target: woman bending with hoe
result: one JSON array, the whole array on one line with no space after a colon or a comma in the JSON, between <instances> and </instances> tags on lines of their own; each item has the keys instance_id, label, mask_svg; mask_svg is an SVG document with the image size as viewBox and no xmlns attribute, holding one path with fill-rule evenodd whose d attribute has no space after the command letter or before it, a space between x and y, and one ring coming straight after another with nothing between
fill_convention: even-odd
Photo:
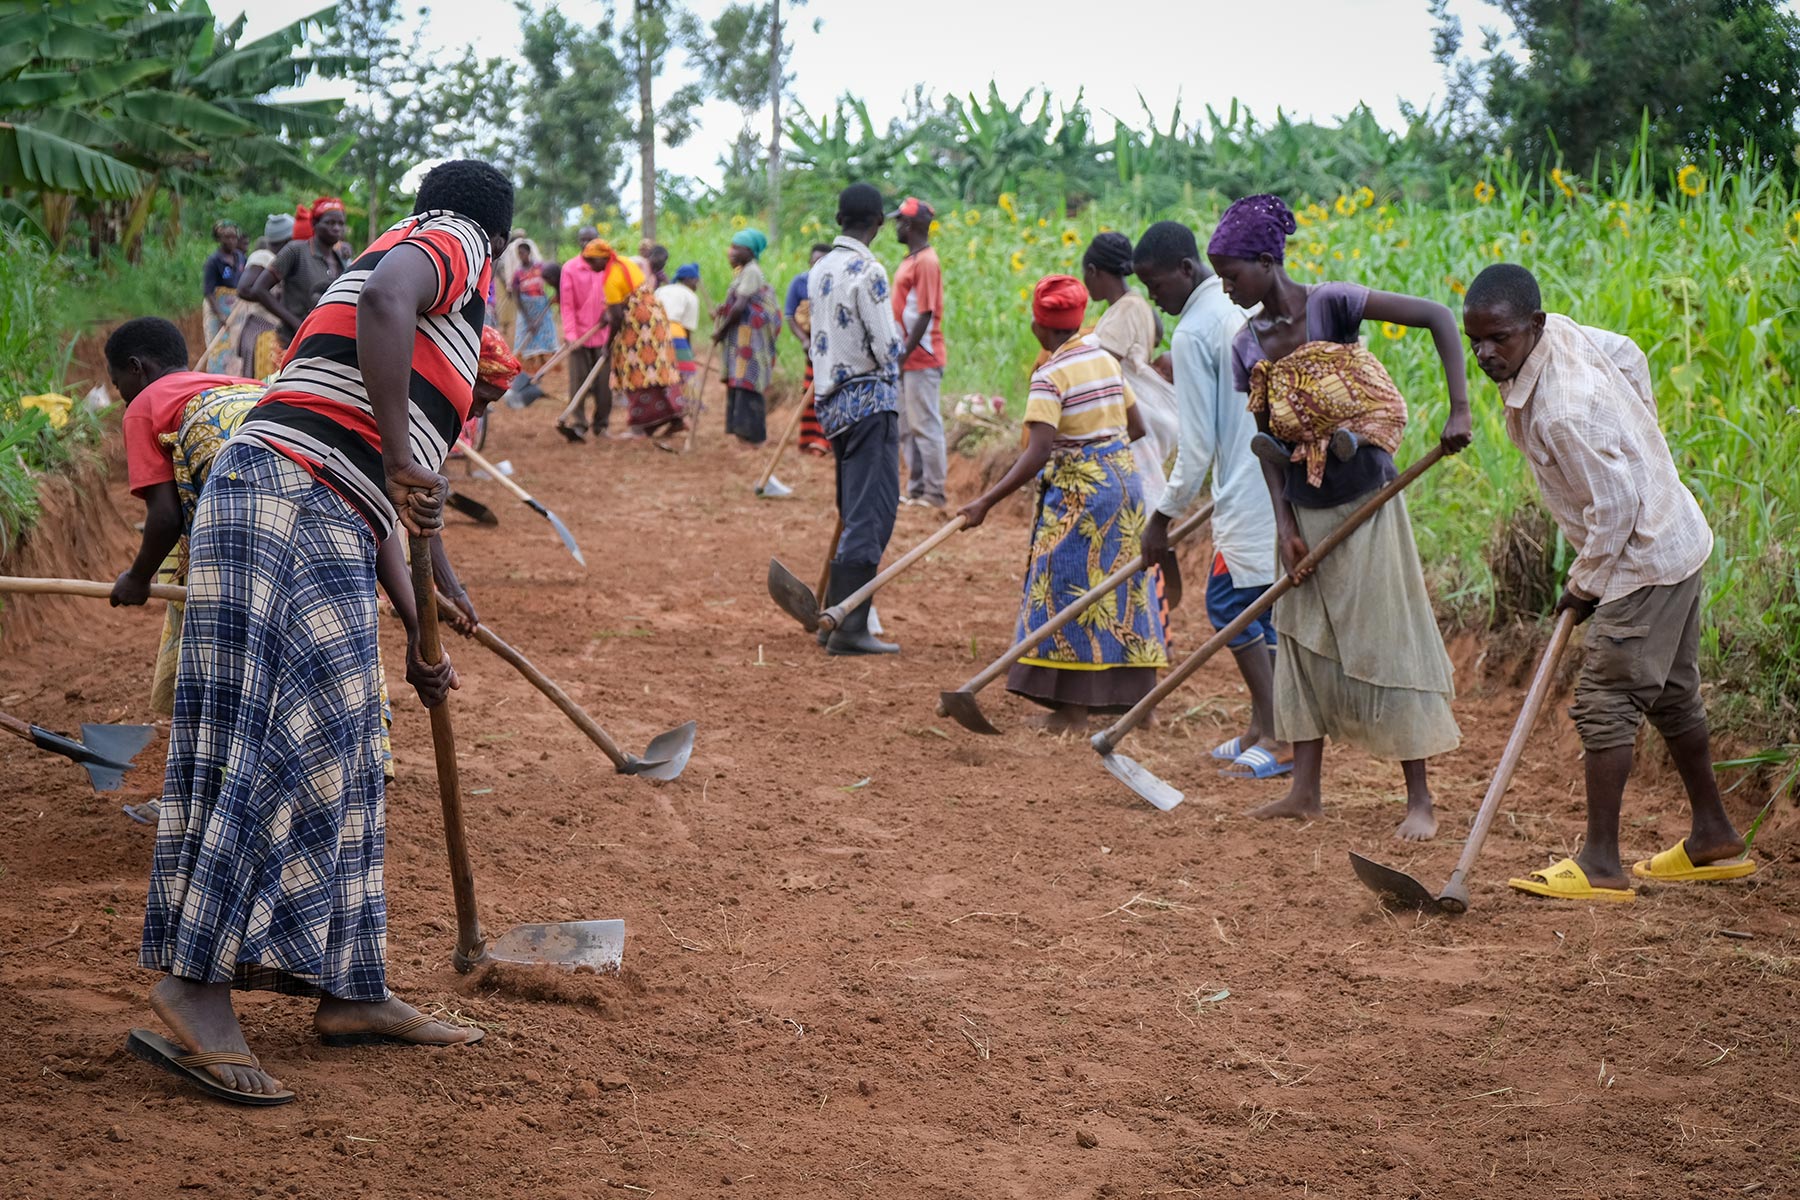
<instances>
[{"instance_id":1,"label":"woman bending with hoe","mask_svg":"<svg viewBox=\"0 0 1800 1200\"><path fill-rule=\"evenodd\" d=\"M1450 410L1440 440L1451 454L1469 445L1470 423L1460 338L1454 315L1441 304L1345 282L1299 285L1284 270L1285 240L1297 224L1282 199L1262 194L1237 201L1226 211L1206 250L1228 297L1242 309L1261 308L1234 340L1234 370L1263 434L1282 441L1263 471L1275 510L1278 551L1289 572L1370 495L1398 476L1391 456L1405 422L1405 405L1379 362L1359 345L1359 328L1365 319L1429 329L1443 363ZM1324 738L1349 741L1377 757L1401 761L1407 789L1407 813L1396 834L1403 840L1425 840L1437 832L1425 760L1456 748L1461 736L1450 708L1454 674L1437 627L1403 498L1395 497L1318 566L1309 584L1286 593L1273 608L1281 649L1276 660L1275 735L1294 744L1294 779L1287 796L1254 810L1255 817L1313 818L1322 812L1321 776Z\"/></svg>"},{"instance_id":2,"label":"woman bending with hoe","mask_svg":"<svg viewBox=\"0 0 1800 1200\"><path fill-rule=\"evenodd\" d=\"M1145 433L1116 358L1078 334L1089 298L1085 287L1071 276L1051 275L1036 284L1031 330L1049 357L1032 375L1025 419L1029 444L995 486L961 510L968 530L981 524L992 507L1034 476L1039 482L1028 568L1015 638L1019 640L1121 563L1139 555L1147 517L1142 478L1130 444ZM1055 733L1085 733L1090 712L1125 712L1155 686L1156 669L1167 665L1161 614L1147 575L1140 572L1010 668L1007 689L1051 709L1044 728Z\"/></svg>"}]
</instances>

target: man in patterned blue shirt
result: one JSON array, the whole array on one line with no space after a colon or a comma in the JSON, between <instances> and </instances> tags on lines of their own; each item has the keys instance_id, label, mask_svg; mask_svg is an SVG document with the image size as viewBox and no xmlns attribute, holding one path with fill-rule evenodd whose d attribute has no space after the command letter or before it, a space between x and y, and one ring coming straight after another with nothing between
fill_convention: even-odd
<instances>
[{"instance_id":1,"label":"man in patterned blue shirt","mask_svg":"<svg viewBox=\"0 0 1800 1200\"><path fill-rule=\"evenodd\" d=\"M841 191L837 216L841 234L809 273L808 288L812 311L812 353L817 416L837 462L837 504L844 525L831 566L825 603L835 605L874 578L894 527L898 505L898 426L900 331L893 317L887 273L868 248L884 224L883 198L874 186L858 182ZM850 612L825 642L832 655L893 654L900 647L878 639L869 631L869 603Z\"/></svg>"}]
</instances>

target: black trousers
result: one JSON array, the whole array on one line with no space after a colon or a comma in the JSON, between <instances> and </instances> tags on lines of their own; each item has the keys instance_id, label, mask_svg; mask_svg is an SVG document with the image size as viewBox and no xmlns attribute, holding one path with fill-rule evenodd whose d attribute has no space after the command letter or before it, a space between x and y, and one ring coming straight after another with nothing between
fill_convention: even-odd
<instances>
[{"instance_id":1,"label":"black trousers","mask_svg":"<svg viewBox=\"0 0 1800 1200\"><path fill-rule=\"evenodd\" d=\"M594 414L591 428L604 433L609 422L613 401L609 369L597 376L582 405L569 414L571 426L585 433L591 426L586 418L587 401L592 400ZM605 348L580 346L571 352L567 361L569 392L571 398L602 358Z\"/></svg>"},{"instance_id":2,"label":"black trousers","mask_svg":"<svg viewBox=\"0 0 1800 1200\"><path fill-rule=\"evenodd\" d=\"M830 439L837 466L837 504L844 523L835 558L838 563L873 568L879 565L894 529L899 501L899 441L897 412L884 412L865 417Z\"/></svg>"}]
</instances>

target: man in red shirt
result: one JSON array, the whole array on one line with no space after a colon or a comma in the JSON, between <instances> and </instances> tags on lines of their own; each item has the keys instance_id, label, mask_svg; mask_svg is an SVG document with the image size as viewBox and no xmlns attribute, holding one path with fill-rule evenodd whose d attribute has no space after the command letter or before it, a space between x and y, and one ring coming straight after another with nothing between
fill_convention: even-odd
<instances>
[{"instance_id":1,"label":"man in red shirt","mask_svg":"<svg viewBox=\"0 0 1800 1200\"><path fill-rule=\"evenodd\" d=\"M945 486L947 458L940 402L941 382L946 359L943 325L945 303L941 264L929 238L935 209L915 197L909 197L887 218L896 222L896 236L909 251L895 274L892 298L894 316L906 340L902 352L901 399L901 457L909 475L904 503L925 505L942 510L946 505Z\"/></svg>"}]
</instances>

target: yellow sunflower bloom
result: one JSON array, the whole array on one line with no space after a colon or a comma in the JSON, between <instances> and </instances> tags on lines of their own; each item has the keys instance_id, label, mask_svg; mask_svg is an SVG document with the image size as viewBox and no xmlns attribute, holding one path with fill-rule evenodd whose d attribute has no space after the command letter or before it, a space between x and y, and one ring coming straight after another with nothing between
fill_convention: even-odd
<instances>
[{"instance_id":1,"label":"yellow sunflower bloom","mask_svg":"<svg viewBox=\"0 0 1800 1200\"><path fill-rule=\"evenodd\" d=\"M748 227L748 221L746 217L734 214L730 219L731 228L735 231L742 231ZM609 231L604 227L601 227L599 231L603 235Z\"/></svg>"},{"instance_id":2,"label":"yellow sunflower bloom","mask_svg":"<svg viewBox=\"0 0 1800 1200\"><path fill-rule=\"evenodd\" d=\"M1488 181L1483 180L1476 183L1473 190L1474 197L1478 203L1485 205L1490 203L1496 196L1496 190Z\"/></svg>"},{"instance_id":3,"label":"yellow sunflower bloom","mask_svg":"<svg viewBox=\"0 0 1800 1200\"><path fill-rule=\"evenodd\" d=\"M1362 255L1362 251L1360 247L1356 247L1351 249L1350 258L1354 260L1360 259Z\"/></svg>"},{"instance_id":4,"label":"yellow sunflower bloom","mask_svg":"<svg viewBox=\"0 0 1800 1200\"><path fill-rule=\"evenodd\" d=\"M1315 258L1320 256L1326 251L1326 247L1322 242L1312 241L1307 244L1306 253Z\"/></svg>"},{"instance_id":5,"label":"yellow sunflower bloom","mask_svg":"<svg viewBox=\"0 0 1800 1200\"><path fill-rule=\"evenodd\" d=\"M1789 217L1785 226L1790 242L1800 242L1800 210L1796 210Z\"/></svg>"},{"instance_id":6,"label":"yellow sunflower bloom","mask_svg":"<svg viewBox=\"0 0 1800 1200\"><path fill-rule=\"evenodd\" d=\"M935 219L930 223L929 230L929 235L933 237L937 236L941 230L941 225L939 221Z\"/></svg>"},{"instance_id":7,"label":"yellow sunflower bloom","mask_svg":"<svg viewBox=\"0 0 1800 1200\"><path fill-rule=\"evenodd\" d=\"M1301 211L1294 214L1297 225L1301 228L1310 228L1314 223L1313 218L1305 211Z\"/></svg>"},{"instance_id":8,"label":"yellow sunflower bloom","mask_svg":"<svg viewBox=\"0 0 1800 1200\"><path fill-rule=\"evenodd\" d=\"M998 198L997 207L1007 214L1014 221L1019 220L1014 196L1008 192L1002 192Z\"/></svg>"},{"instance_id":9,"label":"yellow sunflower bloom","mask_svg":"<svg viewBox=\"0 0 1800 1200\"><path fill-rule=\"evenodd\" d=\"M1552 169L1551 176L1552 181L1566 199L1575 199L1577 194L1576 190L1570 181L1570 177L1565 175L1560 166Z\"/></svg>"},{"instance_id":10,"label":"yellow sunflower bloom","mask_svg":"<svg viewBox=\"0 0 1800 1200\"><path fill-rule=\"evenodd\" d=\"M1631 228L1623 216L1616 218L1614 223L1616 227L1625 237L1629 238L1632 233Z\"/></svg>"},{"instance_id":11,"label":"yellow sunflower bloom","mask_svg":"<svg viewBox=\"0 0 1800 1200\"><path fill-rule=\"evenodd\" d=\"M1460 296L1466 294L1466 286L1454 276L1450 275L1445 275L1445 281L1453 293Z\"/></svg>"},{"instance_id":12,"label":"yellow sunflower bloom","mask_svg":"<svg viewBox=\"0 0 1800 1200\"><path fill-rule=\"evenodd\" d=\"M1335 261L1344 261L1345 256L1342 250L1332 250L1332 256Z\"/></svg>"},{"instance_id":13,"label":"yellow sunflower bloom","mask_svg":"<svg viewBox=\"0 0 1800 1200\"><path fill-rule=\"evenodd\" d=\"M1080 236L1078 232L1071 228L1065 228L1061 235L1061 242L1064 247L1072 247L1080 244Z\"/></svg>"},{"instance_id":14,"label":"yellow sunflower bloom","mask_svg":"<svg viewBox=\"0 0 1800 1200\"><path fill-rule=\"evenodd\" d=\"M1362 208L1368 208L1374 205L1376 197L1371 188L1364 186L1357 189L1355 197Z\"/></svg>"},{"instance_id":15,"label":"yellow sunflower bloom","mask_svg":"<svg viewBox=\"0 0 1800 1200\"><path fill-rule=\"evenodd\" d=\"M1406 327L1390 322L1383 321L1381 325L1381 331L1384 337L1390 340L1399 340L1405 336Z\"/></svg>"},{"instance_id":16,"label":"yellow sunflower bloom","mask_svg":"<svg viewBox=\"0 0 1800 1200\"><path fill-rule=\"evenodd\" d=\"M1535 241L1535 234L1533 230L1527 227L1519 231L1519 240L1522 245L1532 245Z\"/></svg>"},{"instance_id":17,"label":"yellow sunflower bloom","mask_svg":"<svg viewBox=\"0 0 1800 1200\"><path fill-rule=\"evenodd\" d=\"M1685 164L1677 174L1677 186L1682 193L1690 197L1698 197L1706 190L1707 178L1695 164Z\"/></svg>"},{"instance_id":18,"label":"yellow sunflower bloom","mask_svg":"<svg viewBox=\"0 0 1800 1200\"><path fill-rule=\"evenodd\" d=\"M981 220L981 213L979 209L972 208L964 212L963 218L966 224L970 226L974 226L979 224Z\"/></svg>"},{"instance_id":19,"label":"yellow sunflower bloom","mask_svg":"<svg viewBox=\"0 0 1800 1200\"><path fill-rule=\"evenodd\" d=\"M1040 217L1037 222L1038 228L1048 229L1049 225L1048 219L1045 217Z\"/></svg>"},{"instance_id":20,"label":"yellow sunflower bloom","mask_svg":"<svg viewBox=\"0 0 1800 1200\"><path fill-rule=\"evenodd\" d=\"M1015 250L1010 257L1010 265L1012 270L1016 273L1025 271L1026 263L1023 252Z\"/></svg>"},{"instance_id":21,"label":"yellow sunflower bloom","mask_svg":"<svg viewBox=\"0 0 1800 1200\"><path fill-rule=\"evenodd\" d=\"M1339 216L1351 216L1357 211L1358 205L1352 198L1346 195L1340 195L1335 202L1334 207Z\"/></svg>"}]
</instances>

